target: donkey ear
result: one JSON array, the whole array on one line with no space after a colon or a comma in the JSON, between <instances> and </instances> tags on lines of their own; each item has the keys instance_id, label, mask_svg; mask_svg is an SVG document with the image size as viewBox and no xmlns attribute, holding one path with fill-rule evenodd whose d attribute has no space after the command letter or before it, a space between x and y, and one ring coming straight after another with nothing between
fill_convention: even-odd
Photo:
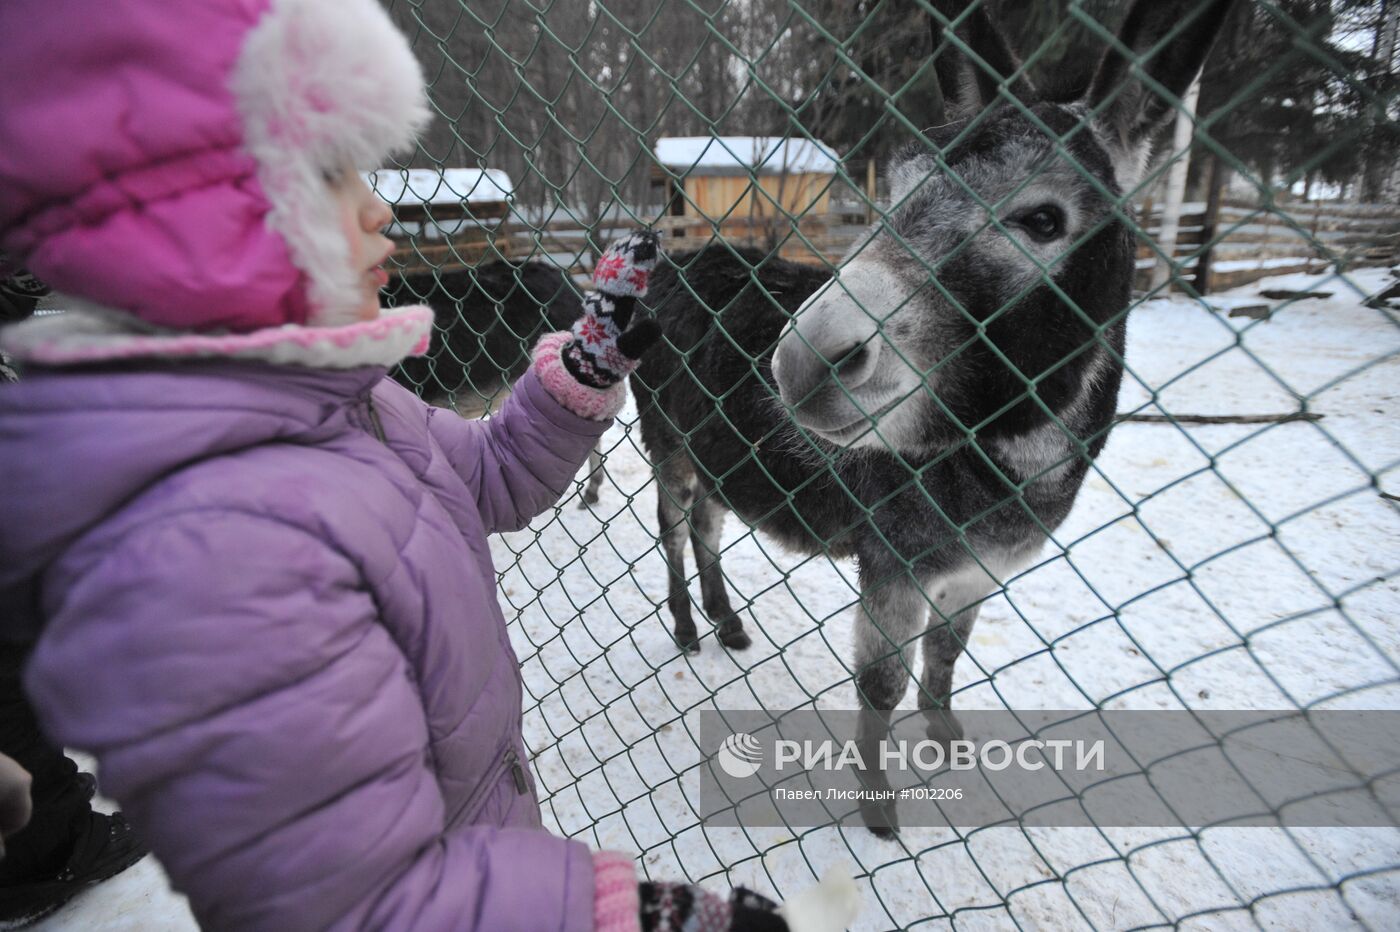
<instances>
[{"instance_id":1,"label":"donkey ear","mask_svg":"<svg viewBox=\"0 0 1400 932\"><path fill-rule=\"evenodd\" d=\"M1145 164L1153 135L1175 111L1174 102L1184 95L1201 68L1235 0L1136 0L1130 9L1118 36L1119 45L1112 45L1100 63L1086 100L1098 112L1098 124L1105 129L1112 147L1120 184L1125 190L1135 185ZM1172 96L1163 97L1158 87ZM1156 48L1166 38L1166 45Z\"/></svg>"},{"instance_id":2,"label":"donkey ear","mask_svg":"<svg viewBox=\"0 0 1400 932\"><path fill-rule=\"evenodd\" d=\"M984 0L932 0L930 22L933 44L933 63L944 105L944 111L937 123L968 117L997 101L999 85L1005 84L1010 94L1027 103L1036 101L1039 95L1027 77L1015 74L1022 66L987 14ZM974 57L969 56L959 44L969 49Z\"/></svg>"}]
</instances>

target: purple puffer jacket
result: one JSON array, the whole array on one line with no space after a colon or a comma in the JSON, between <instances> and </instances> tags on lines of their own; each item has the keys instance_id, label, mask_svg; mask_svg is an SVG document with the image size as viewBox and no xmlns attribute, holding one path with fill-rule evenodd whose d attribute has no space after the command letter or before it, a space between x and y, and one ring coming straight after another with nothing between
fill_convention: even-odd
<instances>
[{"instance_id":1,"label":"purple puffer jacket","mask_svg":"<svg viewBox=\"0 0 1400 932\"><path fill-rule=\"evenodd\" d=\"M584 420L559 406L530 371L495 418L472 422L427 406L372 368L335 371L226 361L56 373L34 370L26 381L0 388L0 631L14 638L38 618L45 619L26 681L45 726L56 740L97 754L105 791L117 798L207 927L266 929L591 929L594 873L587 847L543 832L520 735L521 683L500 610L486 534L520 528L558 499L608 422Z\"/></svg>"}]
</instances>

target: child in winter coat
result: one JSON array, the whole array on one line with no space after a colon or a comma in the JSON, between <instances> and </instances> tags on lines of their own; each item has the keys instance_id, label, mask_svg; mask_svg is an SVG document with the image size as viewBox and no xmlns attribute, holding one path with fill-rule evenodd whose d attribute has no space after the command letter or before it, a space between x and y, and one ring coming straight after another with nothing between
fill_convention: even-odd
<instances>
[{"instance_id":1,"label":"child in winter coat","mask_svg":"<svg viewBox=\"0 0 1400 932\"><path fill-rule=\"evenodd\" d=\"M639 884L632 861L544 832L521 733L521 681L499 606L486 534L520 528L558 499L623 402L624 377L658 331L632 309L659 254L654 236L634 234L609 253L574 332L546 335L502 411L485 423L429 408L384 376L388 366L427 347L432 317L427 307L379 310L389 211L354 172L408 146L427 117L420 72L407 44L374 0L107 0L5 0L0 12L0 245L69 298L69 311L0 330L0 343L25 369L25 378L0 390L0 636L35 644L25 684L51 737L96 754L104 782L209 929L805 929L811 921L742 890L726 899L684 884Z\"/></svg>"}]
</instances>

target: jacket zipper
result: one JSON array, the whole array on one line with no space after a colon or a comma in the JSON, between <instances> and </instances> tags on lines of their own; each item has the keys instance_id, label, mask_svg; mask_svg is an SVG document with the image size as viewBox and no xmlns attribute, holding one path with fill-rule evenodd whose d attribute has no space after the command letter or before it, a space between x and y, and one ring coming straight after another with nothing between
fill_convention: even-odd
<instances>
[{"instance_id":1,"label":"jacket zipper","mask_svg":"<svg viewBox=\"0 0 1400 932\"><path fill-rule=\"evenodd\" d=\"M528 785L521 762L519 760L513 748L508 751L507 758L512 771L512 774L518 795L526 795L528 792Z\"/></svg>"},{"instance_id":2,"label":"jacket zipper","mask_svg":"<svg viewBox=\"0 0 1400 932\"><path fill-rule=\"evenodd\" d=\"M528 782L521 763L514 747L509 747L500 762L493 766L477 791L470 797L459 811L459 818L461 813L471 810L467 816L468 822L475 814L486 795L495 785L505 768L510 768L514 785L518 795L526 795L529 791ZM366 398L368 415L376 438L382 443L387 445L386 437L372 395L368 394Z\"/></svg>"},{"instance_id":3,"label":"jacket zipper","mask_svg":"<svg viewBox=\"0 0 1400 932\"><path fill-rule=\"evenodd\" d=\"M449 825L473 822L492 791L506 770L511 771L515 789L520 796L528 793L528 784L518 756L512 746L491 767L471 795L448 821Z\"/></svg>"},{"instance_id":4,"label":"jacket zipper","mask_svg":"<svg viewBox=\"0 0 1400 932\"><path fill-rule=\"evenodd\" d=\"M386 437L376 408L374 403L372 394L366 395L368 415L375 435L381 444L387 445Z\"/></svg>"}]
</instances>

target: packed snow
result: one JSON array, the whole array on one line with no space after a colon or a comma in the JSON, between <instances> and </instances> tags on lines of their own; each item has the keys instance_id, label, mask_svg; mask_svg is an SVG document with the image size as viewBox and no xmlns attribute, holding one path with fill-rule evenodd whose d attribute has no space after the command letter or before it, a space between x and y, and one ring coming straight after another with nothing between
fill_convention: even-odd
<instances>
[{"instance_id":1,"label":"packed snow","mask_svg":"<svg viewBox=\"0 0 1400 932\"><path fill-rule=\"evenodd\" d=\"M898 841L883 841L858 828L733 829L698 825L697 713L711 708L855 708L848 663L855 584L853 565L792 554L729 519L723 568L756 644L735 655L707 637L699 656L682 656L669 637L666 568L655 541L655 495L630 408L605 438L607 480L600 506L583 511L576 492L525 531L492 539L502 598L527 687L525 723L549 827L595 846L633 852L651 877L695 879L719 891L740 883L781 899L833 867L857 877L865 905L857 929L1128 928L1174 924L1193 929L1393 929L1400 912L1400 829L904 829ZM1400 507L1382 494L1400 492L1400 320L1361 301L1394 281L1388 269L1336 275L1280 275L1224 295L1226 305L1267 288L1331 291L1331 298L1276 302L1268 320L1234 319L1183 298L1149 301L1133 312L1120 412L1178 415L1321 414L1316 422L1190 425L1127 422L1116 427L1069 517L1039 559L986 604L957 672L955 705L962 708L1157 709L1400 708ZM65 908L42 928L186 930L194 923L150 859Z\"/></svg>"}]
</instances>

